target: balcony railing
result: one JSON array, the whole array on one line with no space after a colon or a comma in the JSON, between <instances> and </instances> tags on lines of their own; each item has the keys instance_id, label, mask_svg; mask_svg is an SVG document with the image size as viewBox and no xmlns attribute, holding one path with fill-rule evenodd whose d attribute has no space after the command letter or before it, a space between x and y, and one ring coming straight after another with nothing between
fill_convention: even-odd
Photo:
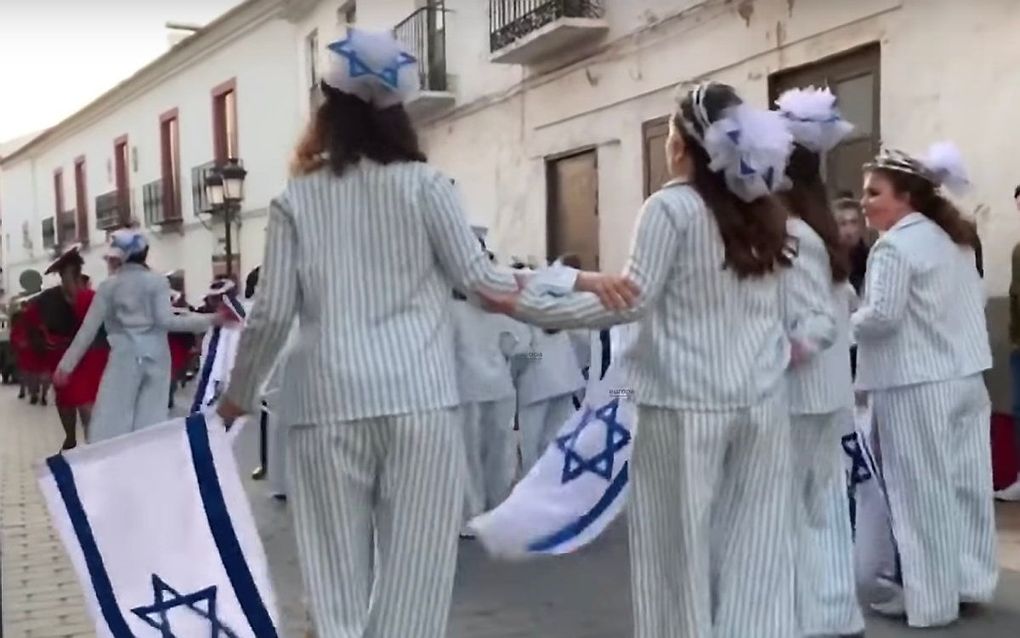
<instances>
[{"instance_id":1,"label":"balcony railing","mask_svg":"<svg viewBox=\"0 0 1020 638\"><path fill-rule=\"evenodd\" d=\"M490 51L494 53L508 46L534 32L562 18L578 18L601 19L604 13L602 0L489 0L490 34Z\"/></svg>"},{"instance_id":2,"label":"balcony railing","mask_svg":"<svg viewBox=\"0 0 1020 638\"><path fill-rule=\"evenodd\" d=\"M160 179L143 185L143 205L145 222L147 226L160 226L181 221L181 213L177 194L171 189L164 188L164 180Z\"/></svg>"},{"instance_id":3,"label":"balcony railing","mask_svg":"<svg viewBox=\"0 0 1020 638\"><path fill-rule=\"evenodd\" d=\"M448 81L446 61L446 10L443 2L436 2L417 10L394 28L394 36L410 50L411 54L417 58L421 87L423 91L444 92L448 90Z\"/></svg>"},{"instance_id":4,"label":"balcony railing","mask_svg":"<svg viewBox=\"0 0 1020 638\"><path fill-rule=\"evenodd\" d=\"M77 218L76 209L71 209L60 214L57 221L57 238L60 245L68 245L78 240L76 216Z\"/></svg>"},{"instance_id":5,"label":"balcony railing","mask_svg":"<svg viewBox=\"0 0 1020 638\"><path fill-rule=\"evenodd\" d=\"M126 225L130 223L132 218L132 199L130 190L119 191L115 190L98 196L95 201L96 217L96 225L99 230L113 230Z\"/></svg>"},{"instance_id":6,"label":"balcony railing","mask_svg":"<svg viewBox=\"0 0 1020 638\"><path fill-rule=\"evenodd\" d=\"M216 167L216 161L211 161L192 168L191 177L193 204L193 210L196 215L203 213L209 212L211 208L206 195L206 178Z\"/></svg>"},{"instance_id":7,"label":"balcony railing","mask_svg":"<svg viewBox=\"0 0 1020 638\"><path fill-rule=\"evenodd\" d=\"M50 217L42 220L42 244L44 249L51 249L55 247L57 242L55 218Z\"/></svg>"}]
</instances>

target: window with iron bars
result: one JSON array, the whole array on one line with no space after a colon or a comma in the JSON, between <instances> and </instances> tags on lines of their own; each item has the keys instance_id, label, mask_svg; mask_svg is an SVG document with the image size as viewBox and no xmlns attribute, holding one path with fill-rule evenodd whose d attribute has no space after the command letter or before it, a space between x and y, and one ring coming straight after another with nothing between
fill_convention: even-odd
<instances>
[{"instance_id":1,"label":"window with iron bars","mask_svg":"<svg viewBox=\"0 0 1020 638\"><path fill-rule=\"evenodd\" d=\"M512 44L518 40L562 18L602 18L604 14L603 0L489 0L490 35L490 52L496 52Z\"/></svg>"}]
</instances>

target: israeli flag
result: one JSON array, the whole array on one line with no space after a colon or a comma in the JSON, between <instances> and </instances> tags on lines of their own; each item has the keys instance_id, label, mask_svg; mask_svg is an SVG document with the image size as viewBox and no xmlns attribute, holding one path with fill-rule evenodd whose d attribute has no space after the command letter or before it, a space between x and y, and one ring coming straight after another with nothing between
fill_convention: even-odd
<instances>
[{"instance_id":1,"label":"israeli flag","mask_svg":"<svg viewBox=\"0 0 1020 638\"><path fill-rule=\"evenodd\" d=\"M844 438L843 445L850 467L851 510L855 538L854 557L858 594L864 605L887 603L899 592L902 580L897 547L892 530L889 503L882 472L880 442L871 407L864 406L857 409L855 417L855 433Z\"/></svg>"},{"instance_id":2,"label":"israeli flag","mask_svg":"<svg viewBox=\"0 0 1020 638\"><path fill-rule=\"evenodd\" d=\"M493 510L474 518L469 525L490 554L507 559L519 559L537 555L570 553L591 542L614 520L625 505L629 488L631 455L637 422L637 409L633 393L626 384L619 360L631 341L632 326L613 328L610 341L612 356L604 375L589 385L582 406L562 427L554 441L528 474L517 484L508 499Z\"/></svg>"},{"instance_id":3,"label":"israeli flag","mask_svg":"<svg viewBox=\"0 0 1020 638\"><path fill-rule=\"evenodd\" d=\"M229 383L229 379L247 312L247 308L237 299L229 295L224 295L222 299L240 320L239 324L232 326L215 326L208 331L203 339L198 381L190 412L194 414L210 408L216 404Z\"/></svg>"},{"instance_id":4,"label":"israeli flag","mask_svg":"<svg viewBox=\"0 0 1020 638\"><path fill-rule=\"evenodd\" d=\"M55 526L77 573L88 609L95 622L96 635L102 638L161 638L211 636L215 638L276 638L277 617L266 559L230 448L238 426L228 434L214 415L195 414L52 457L39 465L39 484Z\"/></svg>"}]
</instances>

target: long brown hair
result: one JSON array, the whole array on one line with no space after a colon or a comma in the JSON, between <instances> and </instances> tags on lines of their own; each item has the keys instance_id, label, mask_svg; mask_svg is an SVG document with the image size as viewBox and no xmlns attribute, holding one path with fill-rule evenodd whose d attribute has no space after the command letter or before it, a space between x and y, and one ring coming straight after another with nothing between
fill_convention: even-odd
<instances>
[{"instance_id":1,"label":"long brown hair","mask_svg":"<svg viewBox=\"0 0 1020 638\"><path fill-rule=\"evenodd\" d=\"M421 150L417 134L408 114L402 105L379 109L356 97L322 84L324 98L298 143L291 165L291 175L305 175L328 165L336 176L340 176L351 166L366 158L381 164L401 162L426 162L426 156Z\"/></svg>"},{"instance_id":2,"label":"long brown hair","mask_svg":"<svg viewBox=\"0 0 1020 638\"><path fill-rule=\"evenodd\" d=\"M786 173L792 184L791 188L783 194L782 198L790 212L800 218L817 233L824 243L828 254L833 281L838 284L847 281L850 271L848 251L842 245L839 239L839 230L820 171L820 156L800 145L796 145L790 159Z\"/></svg>"},{"instance_id":3,"label":"long brown hair","mask_svg":"<svg viewBox=\"0 0 1020 638\"><path fill-rule=\"evenodd\" d=\"M791 264L789 241L785 226L786 212L775 197L762 197L748 203L737 197L728 187L723 174L710 170L710 160L703 146L684 126L683 121L695 122L691 94L681 100L678 111L673 115L672 123L676 131L682 136L687 152L692 160L693 170L690 178L693 186L704 200L716 220L725 249L724 267L732 268L740 278L764 275ZM710 122L716 121L726 108L742 103L734 88L723 84L712 84L704 89L703 103ZM699 124L694 123L698 136L705 135Z\"/></svg>"},{"instance_id":4,"label":"long brown hair","mask_svg":"<svg viewBox=\"0 0 1020 638\"><path fill-rule=\"evenodd\" d=\"M955 244L975 248L978 244L978 235L975 223L964 218L954 204L941 195L933 183L919 176L909 173L875 167L872 172L877 173L889 180L895 193L899 195L906 194L913 210L923 214L944 230Z\"/></svg>"}]
</instances>

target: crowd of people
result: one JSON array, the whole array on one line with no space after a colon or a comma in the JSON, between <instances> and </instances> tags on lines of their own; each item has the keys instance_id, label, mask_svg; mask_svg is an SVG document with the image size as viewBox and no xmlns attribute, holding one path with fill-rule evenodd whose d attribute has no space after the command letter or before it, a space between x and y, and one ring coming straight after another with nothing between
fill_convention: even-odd
<instances>
[{"instance_id":1,"label":"crowd of people","mask_svg":"<svg viewBox=\"0 0 1020 638\"><path fill-rule=\"evenodd\" d=\"M241 333L234 369L217 409L227 424L268 404L288 433L270 448L286 451L287 483L311 612L319 638L445 637L458 548L467 520L504 500L517 474L529 470L582 399L587 377L603 370L609 326L636 323L636 341L620 361L638 409L629 518L635 633L639 638L774 638L863 635L865 624L854 578L853 541L841 438L854 428L854 403L870 404L881 443L881 463L900 564L892 598L871 607L917 627L944 626L959 619L961 606L989 603L998 584L989 437L990 403L981 374L991 366L976 230L947 197L967 180L955 149L938 144L925 156L885 150L862 169L863 198L831 197L823 178L822 159L851 129L828 90L809 88L783 94L772 111L750 106L729 85L707 82L681 90L664 150L672 178L641 208L627 265L619 275L583 271L569 255L543 268L501 267L468 222L453 181L428 164L403 103L417 90L417 71L391 36L353 30L332 51L322 85L324 99L298 147L287 188L271 205L258 291ZM197 334L229 320L225 314L173 310L169 280L148 270L142 234L125 229L112 236L109 277L94 293L82 279L80 256L66 253L51 268L62 280L51 295L63 318L49 326L45 362L26 361L52 373L63 424L91 418L90 442L124 434L166 418L176 332Z\"/></svg>"}]
</instances>

